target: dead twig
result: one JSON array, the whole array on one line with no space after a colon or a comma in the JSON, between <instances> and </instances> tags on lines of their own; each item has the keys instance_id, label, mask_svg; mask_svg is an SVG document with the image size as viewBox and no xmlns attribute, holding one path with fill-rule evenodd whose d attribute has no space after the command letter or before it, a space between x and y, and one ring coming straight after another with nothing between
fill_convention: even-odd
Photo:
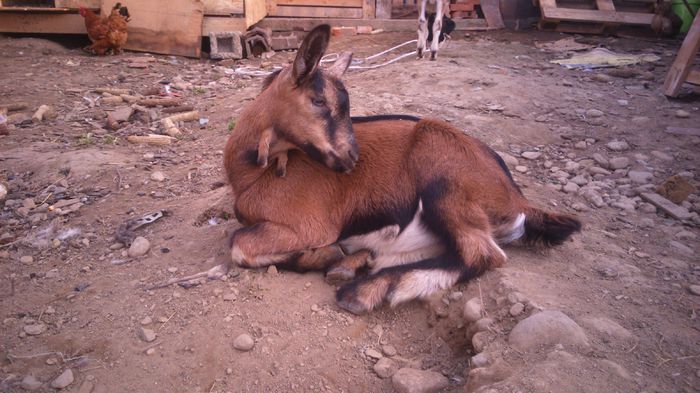
<instances>
[{"instance_id":1,"label":"dead twig","mask_svg":"<svg viewBox=\"0 0 700 393\"><path fill-rule=\"evenodd\" d=\"M165 325L171 320L176 313L177 312L173 312L162 325L158 328L158 332L160 332Z\"/></svg>"}]
</instances>

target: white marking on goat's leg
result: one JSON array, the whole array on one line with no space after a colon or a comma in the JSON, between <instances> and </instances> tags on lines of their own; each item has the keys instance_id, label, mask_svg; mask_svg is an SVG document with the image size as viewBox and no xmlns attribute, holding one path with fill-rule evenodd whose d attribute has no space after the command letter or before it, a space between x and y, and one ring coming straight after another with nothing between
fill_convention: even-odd
<instances>
[{"instance_id":1,"label":"white marking on goat's leg","mask_svg":"<svg viewBox=\"0 0 700 393\"><path fill-rule=\"evenodd\" d=\"M423 52L427 45L428 30L427 21L425 13L427 0L421 0L421 7L419 17L418 35L417 44L417 58L423 58Z\"/></svg>"},{"instance_id":2,"label":"white marking on goat's leg","mask_svg":"<svg viewBox=\"0 0 700 393\"><path fill-rule=\"evenodd\" d=\"M457 282L460 274L460 270L445 270L441 269L419 270L417 269L404 274L391 293L388 294L388 301L392 307L404 302L419 298L425 298L439 290L449 288Z\"/></svg>"},{"instance_id":3,"label":"white marking on goat's leg","mask_svg":"<svg viewBox=\"0 0 700 393\"><path fill-rule=\"evenodd\" d=\"M436 13L434 22L432 27L432 31L431 52L431 56L430 60L436 60L439 47L439 39L442 27L443 13L443 0L436 0Z\"/></svg>"}]
</instances>

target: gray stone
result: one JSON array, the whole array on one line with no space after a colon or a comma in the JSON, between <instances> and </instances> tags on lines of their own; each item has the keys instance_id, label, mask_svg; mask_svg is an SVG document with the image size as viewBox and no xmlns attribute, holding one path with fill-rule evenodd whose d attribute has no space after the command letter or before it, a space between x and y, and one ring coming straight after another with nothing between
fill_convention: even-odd
<instances>
[{"instance_id":1,"label":"gray stone","mask_svg":"<svg viewBox=\"0 0 700 393\"><path fill-rule=\"evenodd\" d=\"M126 106L124 107L118 108L115 110L111 112L111 116L115 121L120 122L127 122L133 113L135 111L130 106Z\"/></svg>"},{"instance_id":2,"label":"gray stone","mask_svg":"<svg viewBox=\"0 0 700 393\"><path fill-rule=\"evenodd\" d=\"M677 232L674 236L674 237L680 240L694 240L698 237L692 232L687 230L683 230L679 232Z\"/></svg>"},{"instance_id":3,"label":"gray stone","mask_svg":"<svg viewBox=\"0 0 700 393\"><path fill-rule=\"evenodd\" d=\"M586 141L580 141L575 143L574 148L581 150L585 150L588 146L588 145Z\"/></svg>"},{"instance_id":4,"label":"gray stone","mask_svg":"<svg viewBox=\"0 0 700 393\"><path fill-rule=\"evenodd\" d=\"M22 380L20 384L20 387L25 390L32 391L39 389L42 385L42 382L37 379L32 375L26 375Z\"/></svg>"},{"instance_id":5,"label":"gray stone","mask_svg":"<svg viewBox=\"0 0 700 393\"><path fill-rule=\"evenodd\" d=\"M382 348L382 353L387 356L391 357L396 355L398 353L397 352L396 348L392 345L383 345Z\"/></svg>"},{"instance_id":6,"label":"gray stone","mask_svg":"<svg viewBox=\"0 0 700 393\"><path fill-rule=\"evenodd\" d=\"M154 341L157 337L156 333L153 330L141 327L140 327L137 332L140 339L146 342L150 342Z\"/></svg>"},{"instance_id":7,"label":"gray stone","mask_svg":"<svg viewBox=\"0 0 700 393\"><path fill-rule=\"evenodd\" d=\"M568 181L571 182L580 186L583 186L589 183L585 176L581 175L578 175Z\"/></svg>"},{"instance_id":8,"label":"gray stone","mask_svg":"<svg viewBox=\"0 0 700 393\"><path fill-rule=\"evenodd\" d=\"M380 359L383 358L383 354L375 349L370 348L366 350L365 351L365 355L369 357L370 358L376 359Z\"/></svg>"},{"instance_id":9,"label":"gray stone","mask_svg":"<svg viewBox=\"0 0 700 393\"><path fill-rule=\"evenodd\" d=\"M45 324L38 323L40 324L25 325L23 329L26 334L34 336L42 334L47 328Z\"/></svg>"},{"instance_id":10,"label":"gray stone","mask_svg":"<svg viewBox=\"0 0 700 393\"><path fill-rule=\"evenodd\" d=\"M147 325L151 324L153 322L151 317L149 316L145 316L140 322L140 324L144 326Z\"/></svg>"},{"instance_id":11,"label":"gray stone","mask_svg":"<svg viewBox=\"0 0 700 393\"><path fill-rule=\"evenodd\" d=\"M579 185L576 185L578 184L571 182L569 182L563 186L563 191L569 194L573 194L577 193L579 189Z\"/></svg>"},{"instance_id":12,"label":"gray stone","mask_svg":"<svg viewBox=\"0 0 700 393\"><path fill-rule=\"evenodd\" d=\"M643 199L654 205L675 219L680 220L685 220L691 218L691 213L686 209L682 207L675 204L662 196L655 193L641 193L640 195L642 199Z\"/></svg>"},{"instance_id":13,"label":"gray stone","mask_svg":"<svg viewBox=\"0 0 700 393\"><path fill-rule=\"evenodd\" d=\"M392 377L392 383L397 392L402 393L436 393L450 385L448 381L442 374L436 372L420 370L408 368L402 368L394 373Z\"/></svg>"},{"instance_id":14,"label":"gray stone","mask_svg":"<svg viewBox=\"0 0 700 393\"><path fill-rule=\"evenodd\" d=\"M504 161L507 164L512 167L517 166L518 164L518 159L510 154L501 152L497 152L501 157Z\"/></svg>"},{"instance_id":15,"label":"gray stone","mask_svg":"<svg viewBox=\"0 0 700 393\"><path fill-rule=\"evenodd\" d=\"M578 170L580 168L580 164L578 162L572 161L568 161L565 163L565 167L564 169L569 172L573 172Z\"/></svg>"},{"instance_id":16,"label":"gray stone","mask_svg":"<svg viewBox=\"0 0 700 393\"><path fill-rule=\"evenodd\" d=\"M94 389L94 383L88 380L85 380L81 385L78 391L78 393L91 393ZM149 348L149 350L154 350L154 348Z\"/></svg>"},{"instance_id":17,"label":"gray stone","mask_svg":"<svg viewBox=\"0 0 700 393\"><path fill-rule=\"evenodd\" d=\"M679 118L686 118L690 117L690 113L684 110L680 109L675 112L675 116Z\"/></svg>"},{"instance_id":18,"label":"gray stone","mask_svg":"<svg viewBox=\"0 0 700 393\"><path fill-rule=\"evenodd\" d=\"M522 153L521 154L522 157L530 160L534 160L540 157L542 153L540 152L527 151Z\"/></svg>"},{"instance_id":19,"label":"gray stone","mask_svg":"<svg viewBox=\"0 0 700 393\"><path fill-rule=\"evenodd\" d=\"M517 172L523 173L526 173L528 170L529 169L525 166L519 165L514 167Z\"/></svg>"},{"instance_id":20,"label":"gray stone","mask_svg":"<svg viewBox=\"0 0 700 393\"><path fill-rule=\"evenodd\" d=\"M629 101L627 100L622 99L618 99L617 101L618 105L625 107L627 107L629 105Z\"/></svg>"},{"instance_id":21,"label":"gray stone","mask_svg":"<svg viewBox=\"0 0 700 393\"><path fill-rule=\"evenodd\" d=\"M690 285L688 288L691 294L698 296L700 296L700 285Z\"/></svg>"},{"instance_id":22,"label":"gray stone","mask_svg":"<svg viewBox=\"0 0 700 393\"><path fill-rule=\"evenodd\" d=\"M582 192L582 196L590 203L596 207L598 208L602 207L606 205L602 197L598 192L593 189L589 188L587 188Z\"/></svg>"},{"instance_id":23,"label":"gray stone","mask_svg":"<svg viewBox=\"0 0 700 393\"><path fill-rule=\"evenodd\" d=\"M694 256L695 254L694 250L686 245L681 243L674 240L669 241L669 246L673 249L682 254L689 256Z\"/></svg>"},{"instance_id":24,"label":"gray stone","mask_svg":"<svg viewBox=\"0 0 700 393\"><path fill-rule=\"evenodd\" d=\"M8 193L8 189L7 188L4 184L0 183L0 202L4 201L6 198Z\"/></svg>"},{"instance_id":25,"label":"gray stone","mask_svg":"<svg viewBox=\"0 0 700 393\"><path fill-rule=\"evenodd\" d=\"M633 183L640 184L645 184L650 183L653 179L653 174L650 172L644 171L630 170L628 173L628 177L630 178Z\"/></svg>"},{"instance_id":26,"label":"gray stone","mask_svg":"<svg viewBox=\"0 0 700 393\"><path fill-rule=\"evenodd\" d=\"M522 303L519 302L512 305L509 310L509 314L514 317L519 315L524 311L525 307Z\"/></svg>"},{"instance_id":27,"label":"gray stone","mask_svg":"<svg viewBox=\"0 0 700 393\"><path fill-rule=\"evenodd\" d=\"M613 151L624 151L629 149L630 148L629 144L625 141L616 141L616 140L610 142L606 144L607 148Z\"/></svg>"},{"instance_id":28,"label":"gray stone","mask_svg":"<svg viewBox=\"0 0 700 393\"><path fill-rule=\"evenodd\" d=\"M396 373L398 366L396 362L388 358L382 358L377 361L373 367L374 372L381 378L384 379L392 377Z\"/></svg>"},{"instance_id":29,"label":"gray stone","mask_svg":"<svg viewBox=\"0 0 700 393\"><path fill-rule=\"evenodd\" d=\"M585 112L586 116L592 118L596 118L604 116L604 112L601 111L597 109L590 109Z\"/></svg>"},{"instance_id":30,"label":"gray stone","mask_svg":"<svg viewBox=\"0 0 700 393\"><path fill-rule=\"evenodd\" d=\"M634 335L629 331L614 321L604 317L593 317L591 318L586 318L581 321L583 326L604 336L625 341L634 339Z\"/></svg>"},{"instance_id":31,"label":"gray stone","mask_svg":"<svg viewBox=\"0 0 700 393\"><path fill-rule=\"evenodd\" d=\"M491 342L491 336L489 332L485 331L481 331L475 333L472 337L471 341L473 350L478 353L483 352L487 344Z\"/></svg>"},{"instance_id":32,"label":"gray stone","mask_svg":"<svg viewBox=\"0 0 700 393\"><path fill-rule=\"evenodd\" d=\"M653 150L652 152L651 150L651 155L660 160L665 161L673 161L674 157L669 154L666 153L661 151Z\"/></svg>"},{"instance_id":33,"label":"gray stone","mask_svg":"<svg viewBox=\"0 0 700 393\"><path fill-rule=\"evenodd\" d=\"M582 328L562 312L553 310L545 310L522 320L515 326L509 335L508 341L516 350L525 351L542 346L552 346L559 344L578 346L588 346L588 340L585 333Z\"/></svg>"},{"instance_id":34,"label":"gray stone","mask_svg":"<svg viewBox=\"0 0 700 393\"><path fill-rule=\"evenodd\" d=\"M596 166L592 166L588 168L588 170L589 172L594 175L602 175L606 176L611 174L611 172L603 168L601 168Z\"/></svg>"},{"instance_id":35,"label":"gray stone","mask_svg":"<svg viewBox=\"0 0 700 393\"><path fill-rule=\"evenodd\" d=\"M477 355L471 357L470 362L472 368L478 368L487 366L489 362L488 356L486 353L482 352L482 353L475 354Z\"/></svg>"},{"instance_id":36,"label":"gray stone","mask_svg":"<svg viewBox=\"0 0 700 393\"><path fill-rule=\"evenodd\" d=\"M55 389L62 389L68 386L73 383L74 379L73 373L71 369L66 369L64 372L51 382L50 386Z\"/></svg>"},{"instance_id":37,"label":"gray stone","mask_svg":"<svg viewBox=\"0 0 700 393\"><path fill-rule=\"evenodd\" d=\"M154 181L161 182L165 180L166 179L166 175L163 172L159 171L155 171L151 173L150 178L150 179Z\"/></svg>"},{"instance_id":38,"label":"gray stone","mask_svg":"<svg viewBox=\"0 0 700 393\"><path fill-rule=\"evenodd\" d=\"M226 301L233 301L237 300L237 295L234 293L228 293L223 295L223 300Z\"/></svg>"},{"instance_id":39,"label":"gray stone","mask_svg":"<svg viewBox=\"0 0 700 393\"><path fill-rule=\"evenodd\" d=\"M140 236L135 238L130 247L128 251L128 255L133 258L133 257L137 257L145 255L149 251L150 247L150 242L145 238Z\"/></svg>"},{"instance_id":40,"label":"gray stone","mask_svg":"<svg viewBox=\"0 0 700 393\"><path fill-rule=\"evenodd\" d=\"M247 352L254 348L255 343L253 339L250 335L244 333L240 335L234 340L233 345L234 348L240 351Z\"/></svg>"},{"instance_id":41,"label":"gray stone","mask_svg":"<svg viewBox=\"0 0 700 393\"><path fill-rule=\"evenodd\" d=\"M25 255L25 256L20 257L20 262L24 264L31 264L35 261L34 260L33 256L29 255Z\"/></svg>"},{"instance_id":42,"label":"gray stone","mask_svg":"<svg viewBox=\"0 0 700 393\"><path fill-rule=\"evenodd\" d=\"M626 157L614 157L609 160L610 168L614 170L627 168L630 164L630 160Z\"/></svg>"},{"instance_id":43,"label":"gray stone","mask_svg":"<svg viewBox=\"0 0 700 393\"><path fill-rule=\"evenodd\" d=\"M602 154L598 153L593 153L592 157L595 162L602 167L606 168L609 166L609 162L607 158L605 158Z\"/></svg>"},{"instance_id":44,"label":"gray stone","mask_svg":"<svg viewBox=\"0 0 700 393\"><path fill-rule=\"evenodd\" d=\"M644 213L647 213L652 214L656 213L657 209L654 205L653 205L649 203L643 202L638 204L638 210Z\"/></svg>"},{"instance_id":45,"label":"gray stone","mask_svg":"<svg viewBox=\"0 0 700 393\"><path fill-rule=\"evenodd\" d=\"M465 320L470 323L476 322L477 320L481 319L482 313L482 305L480 300L478 297L474 297L465 303L463 310L463 315Z\"/></svg>"}]
</instances>

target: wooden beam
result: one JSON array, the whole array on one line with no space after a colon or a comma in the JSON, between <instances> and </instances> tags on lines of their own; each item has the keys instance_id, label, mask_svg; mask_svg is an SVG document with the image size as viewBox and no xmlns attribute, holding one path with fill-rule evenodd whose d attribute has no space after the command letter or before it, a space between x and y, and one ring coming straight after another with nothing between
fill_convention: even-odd
<instances>
[{"instance_id":1,"label":"wooden beam","mask_svg":"<svg viewBox=\"0 0 700 393\"><path fill-rule=\"evenodd\" d=\"M11 12L0 12L0 32L5 33L37 33L60 34L86 34L84 19L78 14L19 13Z\"/></svg>"},{"instance_id":2,"label":"wooden beam","mask_svg":"<svg viewBox=\"0 0 700 393\"><path fill-rule=\"evenodd\" d=\"M375 29L382 29L387 32L415 32L417 28L417 21L412 19L332 19L324 21L332 26L353 26L368 25ZM257 25L264 28L269 28L275 31L309 31L319 23L318 18L276 18L270 17L263 20ZM457 31L464 31L487 30L489 29L484 19L463 19L461 20L455 20Z\"/></svg>"},{"instance_id":3,"label":"wooden beam","mask_svg":"<svg viewBox=\"0 0 700 393\"><path fill-rule=\"evenodd\" d=\"M335 7L349 7L360 8L363 4L363 0L275 0L276 5L312 6Z\"/></svg>"},{"instance_id":4,"label":"wooden beam","mask_svg":"<svg viewBox=\"0 0 700 393\"><path fill-rule=\"evenodd\" d=\"M390 0L376 0L375 7L375 15L376 19L391 19L392 1Z\"/></svg>"},{"instance_id":5,"label":"wooden beam","mask_svg":"<svg viewBox=\"0 0 700 393\"><path fill-rule=\"evenodd\" d=\"M700 85L700 70L691 70L686 78L686 83L688 83L696 85Z\"/></svg>"},{"instance_id":6,"label":"wooden beam","mask_svg":"<svg viewBox=\"0 0 700 393\"><path fill-rule=\"evenodd\" d=\"M693 62L696 55L700 49L700 12L695 17L693 22L681 46L675 59L668 72L663 89L665 95L675 97L679 92L683 84L687 79L690 73Z\"/></svg>"},{"instance_id":7,"label":"wooden beam","mask_svg":"<svg viewBox=\"0 0 700 393\"><path fill-rule=\"evenodd\" d=\"M244 0L245 9L245 13L246 29L266 17L268 14L267 8L265 0Z\"/></svg>"},{"instance_id":8,"label":"wooden beam","mask_svg":"<svg viewBox=\"0 0 700 393\"><path fill-rule=\"evenodd\" d=\"M274 11L270 12L270 16L280 17L303 18L334 18L357 19L362 18L363 14L362 8L323 7L305 6L288 6L277 4Z\"/></svg>"},{"instance_id":9,"label":"wooden beam","mask_svg":"<svg viewBox=\"0 0 700 393\"><path fill-rule=\"evenodd\" d=\"M246 18L242 17L209 16L208 16L203 17L202 32L202 36L208 37L210 32L223 32L234 31L245 32L247 28Z\"/></svg>"},{"instance_id":10,"label":"wooden beam","mask_svg":"<svg viewBox=\"0 0 700 393\"><path fill-rule=\"evenodd\" d=\"M542 18L546 20L553 20L557 21L562 20L590 22L607 23L617 23L639 25L650 25L654 14L648 13L618 12L609 11L570 9L543 7Z\"/></svg>"},{"instance_id":11,"label":"wooden beam","mask_svg":"<svg viewBox=\"0 0 700 393\"><path fill-rule=\"evenodd\" d=\"M204 8L204 15L214 15L229 16L233 14L244 15L244 0L202 0Z\"/></svg>"},{"instance_id":12,"label":"wooden beam","mask_svg":"<svg viewBox=\"0 0 700 393\"><path fill-rule=\"evenodd\" d=\"M362 2L363 18L366 19L373 19L376 17L375 4L375 0L363 0Z\"/></svg>"}]
</instances>

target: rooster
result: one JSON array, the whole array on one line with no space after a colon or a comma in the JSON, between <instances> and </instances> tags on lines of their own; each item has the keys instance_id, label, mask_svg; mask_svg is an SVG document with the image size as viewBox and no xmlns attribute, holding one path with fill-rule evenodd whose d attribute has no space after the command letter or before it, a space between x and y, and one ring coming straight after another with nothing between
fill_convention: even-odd
<instances>
[{"instance_id":1,"label":"rooster","mask_svg":"<svg viewBox=\"0 0 700 393\"><path fill-rule=\"evenodd\" d=\"M89 47L95 54L102 56L106 54L111 49L113 54L118 54L122 52L122 48L125 44L127 40L127 22L131 19L127 7L121 5L121 3L116 3L108 17L100 17L90 10L80 6L79 13L84 18L88 36L92 43Z\"/></svg>"}]
</instances>

